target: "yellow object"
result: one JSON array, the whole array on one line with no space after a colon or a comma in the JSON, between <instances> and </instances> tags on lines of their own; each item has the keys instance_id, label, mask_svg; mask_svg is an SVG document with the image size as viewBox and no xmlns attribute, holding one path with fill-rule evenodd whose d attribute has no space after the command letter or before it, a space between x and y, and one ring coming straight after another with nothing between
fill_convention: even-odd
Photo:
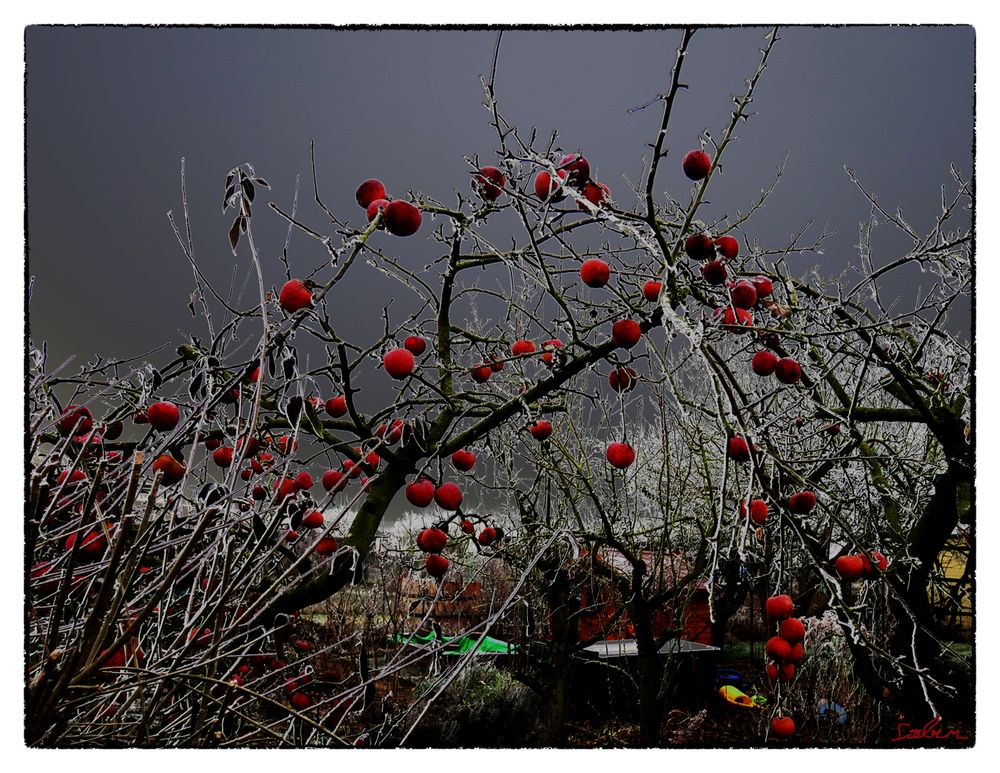
<instances>
[{"instance_id":1,"label":"yellow object","mask_svg":"<svg viewBox=\"0 0 1000 773\"><path fill-rule=\"evenodd\" d=\"M725 685L719 689L720 696L732 705L744 708L760 708L751 697L747 695L732 685Z\"/></svg>"}]
</instances>

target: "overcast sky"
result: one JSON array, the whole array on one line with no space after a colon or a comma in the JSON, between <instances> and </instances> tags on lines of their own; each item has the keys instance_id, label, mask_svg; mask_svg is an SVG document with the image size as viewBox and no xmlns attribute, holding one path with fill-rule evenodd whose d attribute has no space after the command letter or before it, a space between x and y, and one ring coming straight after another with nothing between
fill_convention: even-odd
<instances>
[{"instance_id":1,"label":"overcast sky","mask_svg":"<svg viewBox=\"0 0 1000 773\"><path fill-rule=\"evenodd\" d=\"M131 356L164 342L176 347L190 331L204 332L186 310L193 278L166 220L167 209L180 213L179 163L185 156L195 244L202 270L224 291L236 265L243 280L248 257L232 258L220 206L225 172L248 160L272 184L272 199L288 206L297 173L309 191L309 142L315 139L320 185L332 209L357 224L361 213L352 199L357 182L376 175L398 196L411 188L448 201L454 188L468 189L466 154L491 158L497 141L482 103L480 76L488 71L496 35L494 31L214 29L32 27L27 30L27 91L29 272L35 280L29 318L33 340L47 340L52 363L70 354ZM836 231L822 257L793 257L792 267L802 273L818 263L823 274L835 274L856 257L857 229L868 208L842 169L846 163L891 207L899 206L918 229L931 223L952 162L967 177L972 172L974 31L969 27L790 28L784 28L753 105L758 112L728 154L724 177L712 187L712 213L730 212L754 199L788 153L785 177L768 205L748 226L744 235L777 247L811 219ZM545 135L558 128L563 147L582 148L614 192L637 178L660 115L658 107L627 113L664 90L680 32L653 29L641 31L518 30L505 33L497 90L507 120ZM693 38L683 77L690 88L678 100L667 144L677 162L705 127L717 132L724 126L735 94L757 64L764 28L700 30ZM352 292L338 295L339 333L363 343L392 287L367 267L353 276ZM283 222L262 206L255 224L269 283L282 281L277 256L286 237ZM322 261L322 248L298 235L291 248L292 268L307 271ZM418 238L392 242L403 257L436 249ZM322 230L325 221L303 195L303 218ZM897 278L899 293L912 296L921 275ZM875 243L888 260L898 242ZM969 327L965 311L951 322L955 330ZM674 194L686 189L674 179Z\"/></svg>"}]
</instances>

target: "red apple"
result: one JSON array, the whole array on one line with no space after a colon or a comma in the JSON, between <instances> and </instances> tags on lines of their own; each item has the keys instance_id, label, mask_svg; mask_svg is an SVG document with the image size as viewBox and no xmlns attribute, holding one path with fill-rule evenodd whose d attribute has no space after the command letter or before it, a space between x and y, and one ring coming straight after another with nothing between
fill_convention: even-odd
<instances>
[{"instance_id":1,"label":"red apple","mask_svg":"<svg viewBox=\"0 0 1000 773\"><path fill-rule=\"evenodd\" d=\"M689 258L696 260L707 260L715 257L715 246L710 236L705 233L689 235L685 241L685 252Z\"/></svg>"},{"instance_id":2,"label":"red apple","mask_svg":"<svg viewBox=\"0 0 1000 773\"><path fill-rule=\"evenodd\" d=\"M179 422L180 415L178 407L174 403L167 401L160 401L152 404L148 407L146 413L149 423L153 429L163 432L168 432L173 430Z\"/></svg>"},{"instance_id":3,"label":"red apple","mask_svg":"<svg viewBox=\"0 0 1000 773\"><path fill-rule=\"evenodd\" d=\"M332 418L340 418L348 413L348 408L346 398L343 394L329 399L324 406L326 411Z\"/></svg>"},{"instance_id":4,"label":"red apple","mask_svg":"<svg viewBox=\"0 0 1000 773\"><path fill-rule=\"evenodd\" d=\"M777 716L771 720L770 728L773 736L780 739L786 739L792 737L796 729L794 721L789 716Z\"/></svg>"},{"instance_id":5,"label":"red apple","mask_svg":"<svg viewBox=\"0 0 1000 773\"><path fill-rule=\"evenodd\" d=\"M420 210L412 204L401 200L393 200L386 206L384 217L386 230L393 235L403 237L415 234L421 226L422 218Z\"/></svg>"},{"instance_id":6,"label":"red apple","mask_svg":"<svg viewBox=\"0 0 1000 773\"><path fill-rule=\"evenodd\" d=\"M337 491L343 490L344 486L342 483L344 476L340 470L328 469L323 475L321 480L323 487L326 491L336 490Z\"/></svg>"},{"instance_id":7,"label":"red apple","mask_svg":"<svg viewBox=\"0 0 1000 773\"><path fill-rule=\"evenodd\" d=\"M655 280L650 280L643 284L642 292L644 299L650 302L657 302L662 289L662 282Z\"/></svg>"},{"instance_id":8,"label":"red apple","mask_svg":"<svg viewBox=\"0 0 1000 773\"><path fill-rule=\"evenodd\" d=\"M608 380L610 387L615 391L620 392L631 391L637 385L638 379L636 371L629 367L617 367L609 373Z\"/></svg>"},{"instance_id":9,"label":"red apple","mask_svg":"<svg viewBox=\"0 0 1000 773\"><path fill-rule=\"evenodd\" d=\"M449 511L454 511L459 508L463 500L463 496L458 486L452 482L447 482L436 488L434 495L434 501L443 509Z\"/></svg>"},{"instance_id":10,"label":"red apple","mask_svg":"<svg viewBox=\"0 0 1000 773\"><path fill-rule=\"evenodd\" d=\"M443 551L447 543L447 535L443 530L436 528L428 528L421 531L416 538L416 545L421 551L429 553L439 553Z\"/></svg>"},{"instance_id":11,"label":"red apple","mask_svg":"<svg viewBox=\"0 0 1000 773\"><path fill-rule=\"evenodd\" d=\"M88 408L80 406L70 405L65 408L62 412L58 424L60 433L64 435L85 435L91 432L93 428L93 417L91 412Z\"/></svg>"},{"instance_id":12,"label":"red apple","mask_svg":"<svg viewBox=\"0 0 1000 773\"><path fill-rule=\"evenodd\" d=\"M786 660L791 651L791 644L780 636L776 636L769 639L765 646L765 650L768 655L780 661Z\"/></svg>"},{"instance_id":13,"label":"red apple","mask_svg":"<svg viewBox=\"0 0 1000 773\"><path fill-rule=\"evenodd\" d=\"M427 344L426 340L417 336L409 336L404 341L404 348L417 356L421 355L426 350Z\"/></svg>"},{"instance_id":14,"label":"red apple","mask_svg":"<svg viewBox=\"0 0 1000 773\"><path fill-rule=\"evenodd\" d=\"M492 368L488 365L482 364L471 369L470 373L473 380L477 383L484 383L489 379L493 372Z\"/></svg>"},{"instance_id":15,"label":"red apple","mask_svg":"<svg viewBox=\"0 0 1000 773\"><path fill-rule=\"evenodd\" d=\"M467 472L471 470L475 464L476 460L476 455L470 451L459 449L453 453L451 458L454 466L460 471Z\"/></svg>"},{"instance_id":16,"label":"red apple","mask_svg":"<svg viewBox=\"0 0 1000 773\"><path fill-rule=\"evenodd\" d=\"M551 436L553 429L551 423L546 420L538 420L530 425L530 431L532 436L537 440L542 441L546 440Z\"/></svg>"},{"instance_id":17,"label":"red apple","mask_svg":"<svg viewBox=\"0 0 1000 773\"><path fill-rule=\"evenodd\" d=\"M606 454L607 459L612 466L618 469L625 469L633 463L636 457L635 451L628 443L622 442L616 442L610 444L607 449Z\"/></svg>"},{"instance_id":18,"label":"red apple","mask_svg":"<svg viewBox=\"0 0 1000 773\"><path fill-rule=\"evenodd\" d=\"M642 332L639 324L633 320L629 319L623 319L615 322L612 327L612 338L616 345L622 348L630 349L638 343L642 336Z\"/></svg>"},{"instance_id":19,"label":"red apple","mask_svg":"<svg viewBox=\"0 0 1000 773\"><path fill-rule=\"evenodd\" d=\"M295 485L301 490L308 490L312 488L314 482L310 474L305 471L301 471L294 477Z\"/></svg>"},{"instance_id":20,"label":"red apple","mask_svg":"<svg viewBox=\"0 0 1000 773\"><path fill-rule=\"evenodd\" d=\"M313 300L311 291L302 280L293 279L286 282L282 287L279 294L279 304L287 313L291 314L312 306Z\"/></svg>"},{"instance_id":21,"label":"red apple","mask_svg":"<svg viewBox=\"0 0 1000 773\"><path fill-rule=\"evenodd\" d=\"M805 659L805 652L802 643L796 643L792 645L789 657L787 663L795 665L799 664Z\"/></svg>"},{"instance_id":22,"label":"red apple","mask_svg":"<svg viewBox=\"0 0 1000 773\"><path fill-rule=\"evenodd\" d=\"M431 554L426 557L425 563L425 567L428 573L433 577L440 580L448 570L449 562L447 558L439 554Z\"/></svg>"},{"instance_id":23,"label":"red apple","mask_svg":"<svg viewBox=\"0 0 1000 773\"><path fill-rule=\"evenodd\" d=\"M794 605L791 596L787 595L776 595L768 598L765 603L765 609L767 616L776 619L784 619L789 617L793 611Z\"/></svg>"},{"instance_id":24,"label":"red apple","mask_svg":"<svg viewBox=\"0 0 1000 773\"><path fill-rule=\"evenodd\" d=\"M742 327L748 327L752 326L753 322L752 314L745 309L739 308L735 310L730 307L716 309L713 313L712 318L715 323L737 332Z\"/></svg>"},{"instance_id":25,"label":"red apple","mask_svg":"<svg viewBox=\"0 0 1000 773\"><path fill-rule=\"evenodd\" d=\"M324 556L331 555L337 551L338 547L338 541L332 537L324 537L317 541L313 549L316 554Z\"/></svg>"},{"instance_id":26,"label":"red apple","mask_svg":"<svg viewBox=\"0 0 1000 773\"><path fill-rule=\"evenodd\" d=\"M536 350L536 346L532 341L524 339L516 340L511 348L512 354L516 356L526 355L534 353Z\"/></svg>"},{"instance_id":27,"label":"red apple","mask_svg":"<svg viewBox=\"0 0 1000 773\"><path fill-rule=\"evenodd\" d=\"M790 644L796 644L802 642L805 636L805 628L802 622L797 618L789 618L780 621L779 629L779 635Z\"/></svg>"},{"instance_id":28,"label":"red apple","mask_svg":"<svg viewBox=\"0 0 1000 773\"><path fill-rule=\"evenodd\" d=\"M712 163L711 158L704 150L692 150L685 155L682 161L682 168L686 176L693 181L698 181L704 179L709 173Z\"/></svg>"},{"instance_id":29,"label":"red apple","mask_svg":"<svg viewBox=\"0 0 1000 773\"><path fill-rule=\"evenodd\" d=\"M108 543L106 538L101 530L98 528L89 530L83 537L79 549L79 553L89 558L97 559L102 555L106 548ZM71 551L76 543L79 535L75 532L69 535L66 540L64 546L67 552Z\"/></svg>"},{"instance_id":30,"label":"red apple","mask_svg":"<svg viewBox=\"0 0 1000 773\"><path fill-rule=\"evenodd\" d=\"M387 199L387 194L384 184L378 179L372 178L366 180L359 185L356 192L356 199L358 204L363 208L367 209L372 202L379 199Z\"/></svg>"},{"instance_id":31,"label":"red apple","mask_svg":"<svg viewBox=\"0 0 1000 773\"><path fill-rule=\"evenodd\" d=\"M322 511L312 511L303 518L301 525L306 528L321 528L324 524L324 517Z\"/></svg>"},{"instance_id":32,"label":"red apple","mask_svg":"<svg viewBox=\"0 0 1000 773\"><path fill-rule=\"evenodd\" d=\"M852 582L860 578L863 574L864 569L862 559L856 555L839 556L835 562L835 569L840 576L848 582Z\"/></svg>"},{"instance_id":33,"label":"red apple","mask_svg":"<svg viewBox=\"0 0 1000 773\"><path fill-rule=\"evenodd\" d=\"M815 493L808 491L801 491L791 495L788 502L790 511L794 514L801 515L806 515L815 507L817 500Z\"/></svg>"},{"instance_id":34,"label":"red apple","mask_svg":"<svg viewBox=\"0 0 1000 773\"><path fill-rule=\"evenodd\" d=\"M733 305L739 308L748 309L756 303L757 298L756 291L753 284L747 281L741 281L734 286L730 291L730 295Z\"/></svg>"},{"instance_id":35,"label":"red apple","mask_svg":"<svg viewBox=\"0 0 1000 773\"><path fill-rule=\"evenodd\" d=\"M727 456L735 461L742 462L749 461L751 457L749 447L747 442L743 437L730 437L727 443Z\"/></svg>"},{"instance_id":36,"label":"red apple","mask_svg":"<svg viewBox=\"0 0 1000 773\"><path fill-rule=\"evenodd\" d=\"M215 464L221 468L227 468L232 465L234 453L234 448L227 446L221 446L212 453L212 458Z\"/></svg>"},{"instance_id":37,"label":"red apple","mask_svg":"<svg viewBox=\"0 0 1000 773\"><path fill-rule=\"evenodd\" d=\"M610 200L610 190L607 185L594 181L588 181L583 187L582 192L582 197L598 208L605 201ZM578 208L582 211L589 211L586 205L582 202L578 202Z\"/></svg>"},{"instance_id":38,"label":"red apple","mask_svg":"<svg viewBox=\"0 0 1000 773\"><path fill-rule=\"evenodd\" d=\"M769 508L764 500L754 499L749 502L749 512L751 521L758 525L762 525L766 520L769 513ZM747 507L746 502L740 502L740 517L744 519L747 515Z\"/></svg>"},{"instance_id":39,"label":"red apple","mask_svg":"<svg viewBox=\"0 0 1000 773\"><path fill-rule=\"evenodd\" d=\"M554 352L558 349L564 348L561 341L557 339L550 339L542 342L542 348L543 352L541 356L542 361L548 365L552 365L554 358Z\"/></svg>"},{"instance_id":40,"label":"red apple","mask_svg":"<svg viewBox=\"0 0 1000 773\"><path fill-rule=\"evenodd\" d=\"M751 280L757 293L758 298L763 298L769 296L773 293L773 284L770 279L762 275L758 275Z\"/></svg>"},{"instance_id":41,"label":"red apple","mask_svg":"<svg viewBox=\"0 0 1000 773\"><path fill-rule=\"evenodd\" d=\"M778 359L776 355L766 350L760 350L755 353L751 362L751 367L754 373L760 376L769 376L774 372Z\"/></svg>"},{"instance_id":42,"label":"red apple","mask_svg":"<svg viewBox=\"0 0 1000 773\"><path fill-rule=\"evenodd\" d=\"M592 288L599 288L607 285L610 279L610 268L606 262L595 258L587 259L581 266L580 273L582 281L588 286Z\"/></svg>"},{"instance_id":43,"label":"red apple","mask_svg":"<svg viewBox=\"0 0 1000 773\"><path fill-rule=\"evenodd\" d=\"M557 172L558 179L554 181L548 171L544 171L539 172L534 181L534 188L536 196L543 201L547 200L551 196L552 202L557 202L563 199L565 194L561 189L562 185L562 180L565 180L567 174L565 170L559 169Z\"/></svg>"},{"instance_id":44,"label":"red apple","mask_svg":"<svg viewBox=\"0 0 1000 773\"><path fill-rule=\"evenodd\" d=\"M491 544L497 540L497 531L492 527L487 527L483 529L478 537L479 544L485 547Z\"/></svg>"},{"instance_id":45,"label":"red apple","mask_svg":"<svg viewBox=\"0 0 1000 773\"><path fill-rule=\"evenodd\" d=\"M775 369L775 377L782 383L788 385L792 385L798 382L801 378L801 367L793 358L785 357L777 361Z\"/></svg>"},{"instance_id":46,"label":"red apple","mask_svg":"<svg viewBox=\"0 0 1000 773\"><path fill-rule=\"evenodd\" d=\"M484 166L478 170L478 174L474 175L471 181L471 186L484 200L492 202L497 200L503 193L505 182L504 176L498 168L490 166Z\"/></svg>"},{"instance_id":47,"label":"red apple","mask_svg":"<svg viewBox=\"0 0 1000 773\"><path fill-rule=\"evenodd\" d=\"M739 242L732 236L725 235L718 237L715 241L715 245L723 258L731 260L737 257L739 250Z\"/></svg>"},{"instance_id":48,"label":"red apple","mask_svg":"<svg viewBox=\"0 0 1000 773\"><path fill-rule=\"evenodd\" d=\"M703 265L701 271L703 277L708 284L715 286L722 285L726 280L728 276L728 271L725 265L719 260L712 260Z\"/></svg>"},{"instance_id":49,"label":"red apple","mask_svg":"<svg viewBox=\"0 0 1000 773\"><path fill-rule=\"evenodd\" d=\"M380 198L373 201L367 206L366 213L367 220L370 224L380 212L384 212L390 203L390 201L384 198ZM383 218L378 227L384 229L385 227L383 214Z\"/></svg>"},{"instance_id":50,"label":"red apple","mask_svg":"<svg viewBox=\"0 0 1000 773\"><path fill-rule=\"evenodd\" d=\"M559 164L560 171L565 171L567 175L567 183L574 186L579 186L589 179L590 175L590 166L588 160L583 156L579 154L568 154L563 156Z\"/></svg>"},{"instance_id":51,"label":"red apple","mask_svg":"<svg viewBox=\"0 0 1000 773\"><path fill-rule=\"evenodd\" d=\"M383 359L383 366L386 372L393 378L399 380L407 378L413 371L415 364L415 359L412 353L405 349L393 349L386 353Z\"/></svg>"},{"instance_id":52,"label":"red apple","mask_svg":"<svg viewBox=\"0 0 1000 773\"><path fill-rule=\"evenodd\" d=\"M472 522L467 519L463 519L461 522L460 527L463 533L468 534L473 534L475 528Z\"/></svg>"},{"instance_id":53,"label":"red apple","mask_svg":"<svg viewBox=\"0 0 1000 773\"><path fill-rule=\"evenodd\" d=\"M152 470L162 472L162 477L161 481L163 485L172 485L180 481L184 476L186 469L184 465L169 455L163 454L156 459L152 465Z\"/></svg>"}]
</instances>

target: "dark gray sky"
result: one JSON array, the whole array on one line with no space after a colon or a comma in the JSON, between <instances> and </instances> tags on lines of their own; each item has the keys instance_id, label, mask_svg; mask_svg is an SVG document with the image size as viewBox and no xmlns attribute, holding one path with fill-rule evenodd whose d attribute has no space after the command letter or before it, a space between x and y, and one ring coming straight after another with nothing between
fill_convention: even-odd
<instances>
[{"instance_id":1,"label":"dark gray sky","mask_svg":"<svg viewBox=\"0 0 1000 773\"><path fill-rule=\"evenodd\" d=\"M185 155L196 249L203 269L224 291L235 264L245 273L247 256L231 257L220 207L226 170L248 160L272 184L274 201L290 203L296 173L303 174L303 194L309 192L309 141L315 138L321 189L333 210L357 223L362 213L352 199L358 181L379 176L397 196L412 188L448 201L454 188L469 186L464 154L491 158L497 142L483 107L479 76L489 69L495 31L377 31L33 27L27 30L27 91L29 270L36 280L29 318L34 342L48 341L52 363L69 354L130 356L167 341L175 347L189 330L202 331L186 308L193 278L164 217L168 208L180 213L179 160ZM918 229L932 221L950 163L971 177L974 34L972 27L821 28L784 28L753 105L760 114L739 130L741 139L728 153L724 177L711 187L714 214L745 206L767 183L788 151L785 180L745 233L775 247L812 218L836 231L823 257L793 257L791 266L803 272L818 262L824 274L835 274L856 257L857 228L868 208L841 168L851 165L888 205L900 206ZM624 192L624 178L636 180L659 117L658 106L631 115L626 111L664 90L680 32L551 31L506 32L497 83L502 112L521 129L537 126L541 137L558 128L563 148L582 148L612 191ZM703 128L720 131L732 107L729 100L755 68L764 28L699 30L692 42L683 78L692 87L679 98L668 141L676 165ZM354 290L337 297L341 333L367 344L364 331L393 287L364 266L353 276ZM270 283L282 281L276 257L285 239L284 224L262 206L255 221ZM292 268L305 272L322 261L321 247L297 235L291 249ZM435 246L419 238L391 242L403 257L433 258ZM323 217L302 195L302 217L322 230ZM920 275L900 279L899 292L911 295ZM677 174L663 178L677 195L687 190ZM968 328L967 312L951 325ZM875 245L890 250L900 243L884 240Z\"/></svg>"}]
</instances>

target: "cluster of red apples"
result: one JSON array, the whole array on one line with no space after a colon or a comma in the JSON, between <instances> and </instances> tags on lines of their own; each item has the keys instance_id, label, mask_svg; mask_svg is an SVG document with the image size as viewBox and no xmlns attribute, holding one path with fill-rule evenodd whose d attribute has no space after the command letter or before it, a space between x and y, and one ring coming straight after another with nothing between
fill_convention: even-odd
<instances>
[{"instance_id":1,"label":"cluster of red apples","mask_svg":"<svg viewBox=\"0 0 1000 773\"><path fill-rule=\"evenodd\" d=\"M794 678L796 667L805 657L804 645L805 627L799 619L791 616L794 608L793 599L787 595L777 595L766 599L765 610L768 619L778 622L778 633L767 641L765 650L770 659L766 666L766 672L771 681L788 682ZM771 734L781 739L791 737L795 731L795 723L791 717L779 714L771 720Z\"/></svg>"}]
</instances>

